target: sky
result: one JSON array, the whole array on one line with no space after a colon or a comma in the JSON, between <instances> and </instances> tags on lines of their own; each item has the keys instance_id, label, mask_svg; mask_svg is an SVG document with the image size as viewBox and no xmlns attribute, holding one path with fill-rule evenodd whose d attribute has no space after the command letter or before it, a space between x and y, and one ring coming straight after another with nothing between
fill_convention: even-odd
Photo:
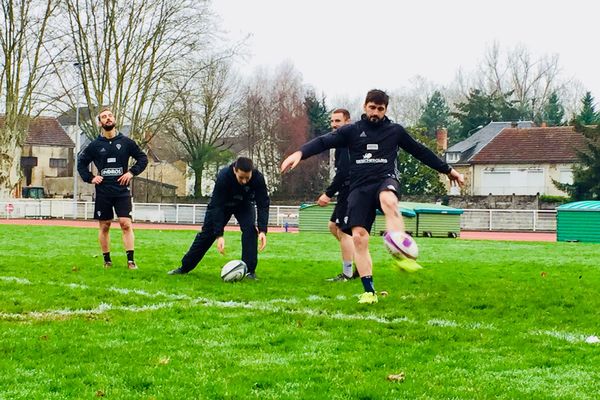
<instances>
[{"instance_id":1,"label":"sky","mask_svg":"<svg viewBox=\"0 0 600 400\"><path fill-rule=\"evenodd\" d=\"M470 73L483 60L486 49L496 42L506 51L524 45L534 57L558 54L562 79L576 79L600 101L600 29L598 25L600 2L577 0L562 1L552 0L428 0L408 1L396 0L213 0L212 9L220 17L220 25L230 40L239 40L248 35L247 48L248 56L237 64L241 71L251 73L259 66L273 69L285 62L291 62L302 75L304 82L330 98L361 98L369 89L378 88L390 91L410 86L413 78L419 75L436 84L447 86L454 80L459 69Z\"/></svg>"}]
</instances>

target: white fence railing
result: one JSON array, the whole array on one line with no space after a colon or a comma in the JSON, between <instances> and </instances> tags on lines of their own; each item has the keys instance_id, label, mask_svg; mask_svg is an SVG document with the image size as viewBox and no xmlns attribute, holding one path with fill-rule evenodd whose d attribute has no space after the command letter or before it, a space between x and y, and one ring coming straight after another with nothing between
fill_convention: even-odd
<instances>
[{"instance_id":1,"label":"white fence railing","mask_svg":"<svg viewBox=\"0 0 600 400\"><path fill-rule=\"evenodd\" d=\"M461 229L468 230L486 230L495 231L512 230L535 231L556 231L556 211L552 210L479 209L465 209L461 219ZM0 201L0 218L33 218L84 219L93 219L94 202L74 202L70 200L48 199L16 199L5 201ZM135 220L160 223L191 224L202 224L206 211L207 204L171 204L149 203L133 203L133 215ZM272 205L269 214L269 225L283 227L298 227L299 206L286 206ZM236 225L237 221L233 217L229 225Z\"/></svg>"},{"instance_id":2,"label":"white fence railing","mask_svg":"<svg viewBox=\"0 0 600 400\"><path fill-rule=\"evenodd\" d=\"M84 220L93 219L94 203L89 202L55 199L15 199L6 201L0 201L0 218L28 218L43 219L47 218L66 219L79 219ZM203 222L207 206L206 204L171 204L149 203L133 203L132 215L135 221L143 221L161 223L188 224L199 224ZM298 206L285 206L271 205L269 212L269 225L283 227L298 227ZM237 221L233 217L228 224L237 226Z\"/></svg>"},{"instance_id":3,"label":"white fence railing","mask_svg":"<svg viewBox=\"0 0 600 400\"><path fill-rule=\"evenodd\" d=\"M504 209L465 209L461 217L461 229L468 230L472 230L507 231L512 230L535 231L556 231L556 210L526 210Z\"/></svg>"}]
</instances>

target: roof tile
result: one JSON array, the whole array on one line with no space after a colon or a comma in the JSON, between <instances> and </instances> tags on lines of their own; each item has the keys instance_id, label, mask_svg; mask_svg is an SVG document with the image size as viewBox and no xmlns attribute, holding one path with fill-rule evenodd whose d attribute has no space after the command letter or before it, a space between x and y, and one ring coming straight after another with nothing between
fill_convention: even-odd
<instances>
[{"instance_id":1,"label":"roof tile","mask_svg":"<svg viewBox=\"0 0 600 400\"><path fill-rule=\"evenodd\" d=\"M38 117L31 120L29 127L28 134L26 138L25 144L28 145L54 146L63 147L74 148L75 146L73 142L59 123L56 117ZM4 115L0 115L0 126L4 126Z\"/></svg>"},{"instance_id":2,"label":"roof tile","mask_svg":"<svg viewBox=\"0 0 600 400\"><path fill-rule=\"evenodd\" d=\"M573 127L567 126L555 127L513 128L505 128L478 153L471 160L472 164L523 163L539 163L558 162L571 163L578 160L577 150L582 150L585 145L585 139L583 135L575 131Z\"/></svg>"}]
</instances>

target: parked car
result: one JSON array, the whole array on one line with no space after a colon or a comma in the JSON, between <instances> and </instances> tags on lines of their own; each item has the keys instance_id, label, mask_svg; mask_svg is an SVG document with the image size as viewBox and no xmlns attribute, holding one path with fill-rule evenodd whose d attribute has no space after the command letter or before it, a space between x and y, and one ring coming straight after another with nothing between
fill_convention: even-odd
<instances>
[{"instance_id":1,"label":"parked car","mask_svg":"<svg viewBox=\"0 0 600 400\"><path fill-rule=\"evenodd\" d=\"M45 191L43 187L33 186L29 186L31 187L23 187L22 190L22 198L33 198L38 199L47 197L46 196Z\"/></svg>"}]
</instances>

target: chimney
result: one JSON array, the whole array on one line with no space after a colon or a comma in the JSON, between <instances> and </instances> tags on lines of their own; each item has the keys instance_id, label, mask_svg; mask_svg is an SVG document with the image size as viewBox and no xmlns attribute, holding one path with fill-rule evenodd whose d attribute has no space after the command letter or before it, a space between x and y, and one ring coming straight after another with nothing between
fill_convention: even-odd
<instances>
[{"instance_id":1,"label":"chimney","mask_svg":"<svg viewBox=\"0 0 600 400\"><path fill-rule=\"evenodd\" d=\"M436 149L438 154L440 154L446 151L447 150L448 138L448 134L446 129L444 128L438 128L436 131Z\"/></svg>"},{"instance_id":2,"label":"chimney","mask_svg":"<svg viewBox=\"0 0 600 400\"><path fill-rule=\"evenodd\" d=\"M546 128L547 127L547 123L546 122L542 122L541 125L542 128Z\"/></svg>"}]
</instances>

